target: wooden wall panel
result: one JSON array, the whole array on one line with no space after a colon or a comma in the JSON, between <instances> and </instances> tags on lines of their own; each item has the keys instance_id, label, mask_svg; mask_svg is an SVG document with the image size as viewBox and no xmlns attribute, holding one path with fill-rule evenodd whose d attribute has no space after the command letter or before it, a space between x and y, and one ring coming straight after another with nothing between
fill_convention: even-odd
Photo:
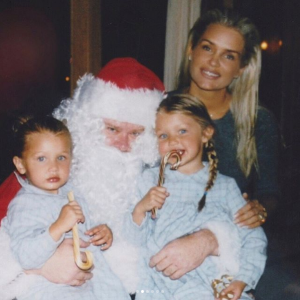
<instances>
[{"instance_id":1,"label":"wooden wall panel","mask_svg":"<svg viewBox=\"0 0 300 300\"><path fill-rule=\"evenodd\" d=\"M100 70L101 66L101 0L71 0L71 57L72 61L71 66L71 94L73 93L78 78L88 72L95 74Z\"/></svg>"}]
</instances>

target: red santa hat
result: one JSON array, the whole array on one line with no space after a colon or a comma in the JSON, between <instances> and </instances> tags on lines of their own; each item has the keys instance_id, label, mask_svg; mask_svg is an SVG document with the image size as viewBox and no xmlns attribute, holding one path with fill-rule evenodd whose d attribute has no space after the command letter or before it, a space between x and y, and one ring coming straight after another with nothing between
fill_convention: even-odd
<instances>
[{"instance_id":1,"label":"red santa hat","mask_svg":"<svg viewBox=\"0 0 300 300\"><path fill-rule=\"evenodd\" d=\"M77 93L76 97L88 99L91 105L90 109L100 117L141 125L148 127L154 127L155 117L155 113L158 106L163 97L165 88L161 80L150 70L132 58L116 58L103 67L96 77L88 75L79 80Z\"/></svg>"}]
</instances>

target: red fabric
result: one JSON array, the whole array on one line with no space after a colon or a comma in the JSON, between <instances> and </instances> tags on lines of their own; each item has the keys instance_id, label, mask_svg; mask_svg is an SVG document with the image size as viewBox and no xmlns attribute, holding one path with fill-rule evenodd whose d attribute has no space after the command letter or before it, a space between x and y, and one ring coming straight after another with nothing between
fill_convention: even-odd
<instances>
[{"instance_id":1,"label":"red fabric","mask_svg":"<svg viewBox=\"0 0 300 300\"><path fill-rule=\"evenodd\" d=\"M20 190L21 186L18 181L14 173L12 173L0 186L0 220L6 216L8 206L10 202L14 197L19 190Z\"/></svg>"},{"instance_id":2,"label":"red fabric","mask_svg":"<svg viewBox=\"0 0 300 300\"><path fill-rule=\"evenodd\" d=\"M146 89L153 90L155 89L164 92L165 88L162 82L156 74L141 64L136 60L127 56L126 58L117 58L112 60L103 67L98 74L97 77L102 80L106 82L110 82L116 85L121 89L128 89L132 90L139 89Z\"/></svg>"}]
</instances>

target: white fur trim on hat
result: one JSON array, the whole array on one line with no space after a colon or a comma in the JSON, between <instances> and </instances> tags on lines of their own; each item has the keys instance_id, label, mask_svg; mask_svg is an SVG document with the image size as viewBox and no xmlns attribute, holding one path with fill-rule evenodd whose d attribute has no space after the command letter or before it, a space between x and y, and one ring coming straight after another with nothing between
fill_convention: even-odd
<instances>
[{"instance_id":1,"label":"white fur trim on hat","mask_svg":"<svg viewBox=\"0 0 300 300\"><path fill-rule=\"evenodd\" d=\"M126 122L144 126L147 128L154 127L157 108L163 97L163 92L156 90L142 89L122 89L113 84L94 77L90 73L82 77L78 82L78 88L75 93L74 98L85 99L81 101L83 102L87 101L90 105L89 109L91 113L103 118L113 119L122 122Z\"/></svg>"}]
</instances>

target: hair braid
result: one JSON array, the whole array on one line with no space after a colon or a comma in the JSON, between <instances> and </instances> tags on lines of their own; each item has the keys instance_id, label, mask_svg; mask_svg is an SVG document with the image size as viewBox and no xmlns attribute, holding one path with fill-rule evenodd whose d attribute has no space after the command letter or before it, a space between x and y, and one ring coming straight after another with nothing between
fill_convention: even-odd
<instances>
[{"instance_id":1,"label":"hair braid","mask_svg":"<svg viewBox=\"0 0 300 300\"><path fill-rule=\"evenodd\" d=\"M200 212L203 208L205 205L206 197L207 193L213 186L217 176L217 169L218 161L216 152L212 140L209 140L205 145L206 150L209 162L209 179L205 188L205 191L198 205L198 211Z\"/></svg>"}]
</instances>

